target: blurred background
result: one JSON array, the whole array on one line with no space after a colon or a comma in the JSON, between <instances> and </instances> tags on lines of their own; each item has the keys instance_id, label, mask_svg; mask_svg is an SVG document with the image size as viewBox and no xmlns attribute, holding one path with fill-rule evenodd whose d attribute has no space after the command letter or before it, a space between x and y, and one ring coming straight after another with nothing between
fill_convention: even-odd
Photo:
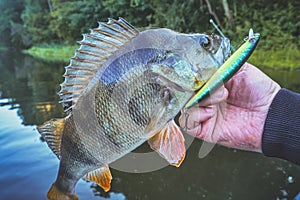
<instances>
[{"instance_id":1,"label":"blurred background","mask_svg":"<svg viewBox=\"0 0 300 200\"><path fill-rule=\"evenodd\" d=\"M153 0L75 0L68 1L64 0L43 0L39 1L35 0L0 0L0 7L1 10L0 17L1 22L0 27L0 33L1 41L0 46L5 47L12 47L16 49L27 49L33 47L40 47L40 49L33 49L32 54L41 54L41 47L46 47L51 50L60 49L60 59L66 60L73 54L75 42L81 40L81 34L88 32L90 28L97 27L97 21L107 21L107 18L115 18L122 17L138 28L144 29L162 27L169 28L181 32L189 33L192 32L214 32L214 27L209 23L209 19L213 19L226 36L230 38L235 46L241 43L248 31L251 27L257 32L261 33L262 38L259 50L254 56L253 61L257 64L268 66L273 65L284 67L299 67L300 23L300 17L299 12L300 6L300 2L296 0L287 1L273 0L180 0L171 1ZM265 57L269 57L267 62ZM283 60L286 64L282 65ZM280 57L281 62L277 60Z\"/></svg>"}]
</instances>

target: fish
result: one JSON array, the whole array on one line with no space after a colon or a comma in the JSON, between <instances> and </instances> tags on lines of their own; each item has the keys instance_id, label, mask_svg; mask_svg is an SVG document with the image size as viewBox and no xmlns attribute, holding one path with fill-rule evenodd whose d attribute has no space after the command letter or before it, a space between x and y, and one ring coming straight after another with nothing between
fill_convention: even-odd
<instances>
[{"instance_id":1,"label":"fish","mask_svg":"<svg viewBox=\"0 0 300 200\"><path fill-rule=\"evenodd\" d=\"M185 157L185 151L184 138L174 119L187 102L215 72L230 54L230 39L213 34L195 33L189 34L181 33L165 28L152 29L140 31L124 19L110 19L106 22L99 22L99 26L93 29L87 34L83 34L83 39L79 42L80 47L71 58L64 75L65 79L58 94L62 105L66 114L66 118L54 118L37 127L38 131L47 143L49 147L60 160L57 177L46 195L49 200L66 199L78 199L75 190L76 183L82 178L96 183L106 192L110 190L110 184L112 180L109 164L129 153L147 141L152 149L174 166L179 167Z\"/></svg>"},{"instance_id":2,"label":"fish","mask_svg":"<svg viewBox=\"0 0 300 200\"><path fill-rule=\"evenodd\" d=\"M188 101L184 107L184 111L188 110L190 108L199 102L203 100L220 87L220 86L225 84L232 77L236 74L236 73L243 65L248 59L251 55L255 49L257 45L260 40L260 35L261 34L257 33L254 34L253 29L250 29L249 32L248 36L243 44L228 58L210 78L204 85L201 89L199 89L195 95Z\"/></svg>"}]
</instances>

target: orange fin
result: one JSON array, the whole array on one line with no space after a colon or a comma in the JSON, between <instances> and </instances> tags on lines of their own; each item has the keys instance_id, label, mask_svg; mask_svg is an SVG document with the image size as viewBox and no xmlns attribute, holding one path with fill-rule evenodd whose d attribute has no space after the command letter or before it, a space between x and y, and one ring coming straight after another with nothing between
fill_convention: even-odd
<instances>
[{"instance_id":1,"label":"orange fin","mask_svg":"<svg viewBox=\"0 0 300 200\"><path fill-rule=\"evenodd\" d=\"M174 121L175 120L172 120L158 133L151 137L148 141L152 149L156 151L166 159L170 164L174 166L179 167L180 165L183 161L185 157L185 149L184 138L179 128Z\"/></svg>"},{"instance_id":2,"label":"orange fin","mask_svg":"<svg viewBox=\"0 0 300 200\"><path fill-rule=\"evenodd\" d=\"M161 104L158 104L154 109L154 110L150 117L148 118L150 119L145 129L145 132L148 133L155 129L165 110L165 106L161 106Z\"/></svg>"},{"instance_id":3,"label":"orange fin","mask_svg":"<svg viewBox=\"0 0 300 200\"><path fill-rule=\"evenodd\" d=\"M60 158L60 154L61 140L63 133L64 128L66 119L67 117L66 118L58 119L52 119L37 127L37 128L39 132L43 138L47 143L51 150L55 153L58 158Z\"/></svg>"},{"instance_id":4,"label":"orange fin","mask_svg":"<svg viewBox=\"0 0 300 200\"><path fill-rule=\"evenodd\" d=\"M108 165L106 165L102 167L95 170L91 171L84 176L84 179L94 182L104 189L105 192L108 192L110 189L110 185L112 178L112 176L109 168Z\"/></svg>"},{"instance_id":5,"label":"orange fin","mask_svg":"<svg viewBox=\"0 0 300 200\"><path fill-rule=\"evenodd\" d=\"M74 194L66 194L59 190L55 185L56 184L53 184L48 192L47 196L48 200L78 200L78 197Z\"/></svg>"},{"instance_id":6,"label":"orange fin","mask_svg":"<svg viewBox=\"0 0 300 200\"><path fill-rule=\"evenodd\" d=\"M165 89L161 97L162 98L160 102L154 107L152 112L150 115L149 119L150 119L145 129L145 132L148 133L154 130L160 122L163 115L165 113L166 107L170 102L170 91L167 89Z\"/></svg>"}]
</instances>

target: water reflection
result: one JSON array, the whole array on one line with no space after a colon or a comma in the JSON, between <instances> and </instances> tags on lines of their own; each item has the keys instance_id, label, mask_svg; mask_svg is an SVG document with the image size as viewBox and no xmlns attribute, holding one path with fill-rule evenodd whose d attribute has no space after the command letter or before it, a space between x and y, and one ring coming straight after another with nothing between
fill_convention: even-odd
<instances>
[{"instance_id":1,"label":"water reflection","mask_svg":"<svg viewBox=\"0 0 300 200\"><path fill-rule=\"evenodd\" d=\"M125 173L112 169L113 179L111 192L106 193L99 187L92 183L87 183L81 180L75 189L80 199L116 199L120 200L127 199L277 199L291 199L299 192L300 184L300 167L278 159L267 158L259 154L239 151L216 146L210 154L202 160L197 157L202 142L196 139L189 149L185 160L180 168L168 167L150 173L138 174ZM0 149L1 169L0 180L0 189L1 199L44 199L48 189L55 178L57 172L58 162L57 158L50 152L45 143L39 140L40 136L35 129L35 124L40 124L49 119L64 116L61 106L57 103L58 99L56 93L59 89L59 85L63 80L64 66L68 63L50 63L35 59L29 56L25 56L19 53L5 52L0 55ZM282 85L300 93L300 72L278 72L270 70L263 70Z\"/></svg>"},{"instance_id":2,"label":"water reflection","mask_svg":"<svg viewBox=\"0 0 300 200\"><path fill-rule=\"evenodd\" d=\"M47 63L22 54L17 52L3 52L0 56L1 63L0 66L0 90L1 98L8 98L9 102L2 102L0 105L10 104L12 110L18 108L18 113L21 118L24 125L31 125L40 124L54 116L62 116L63 112L61 107L58 103L58 98L56 94L60 82L62 82L62 73L64 72L63 63Z\"/></svg>"}]
</instances>

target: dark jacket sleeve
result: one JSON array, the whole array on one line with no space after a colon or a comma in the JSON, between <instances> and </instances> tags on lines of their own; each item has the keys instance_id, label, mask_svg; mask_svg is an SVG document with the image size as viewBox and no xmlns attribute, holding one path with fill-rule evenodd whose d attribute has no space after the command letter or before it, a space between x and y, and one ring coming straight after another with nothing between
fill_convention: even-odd
<instances>
[{"instance_id":1,"label":"dark jacket sleeve","mask_svg":"<svg viewBox=\"0 0 300 200\"><path fill-rule=\"evenodd\" d=\"M277 94L274 99L269 109L266 121L265 120L264 131L262 138L262 148L263 154L267 156L281 158L295 163L300 165L300 94L290 91L286 89L281 89Z\"/></svg>"}]
</instances>

